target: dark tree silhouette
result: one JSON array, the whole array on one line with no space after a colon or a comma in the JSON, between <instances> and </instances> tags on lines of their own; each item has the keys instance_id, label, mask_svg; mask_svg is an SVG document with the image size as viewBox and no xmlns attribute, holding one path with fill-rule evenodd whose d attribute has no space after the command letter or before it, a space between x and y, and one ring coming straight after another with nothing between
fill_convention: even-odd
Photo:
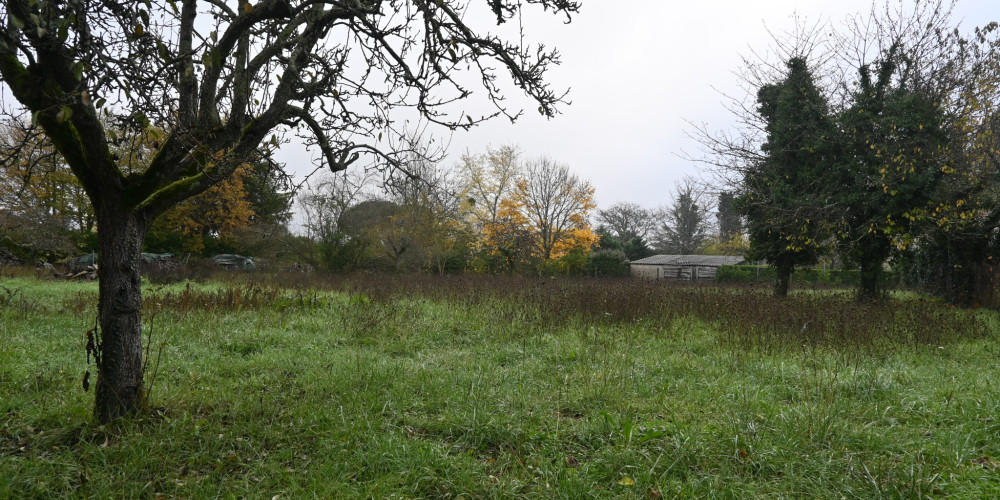
<instances>
[{"instance_id":1,"label":"dark tree silhouette","mask_svg":"<svg viewBox=\"0 0 1000 500\"><path fill-rule=\"evenodd\" d=\"M840 126L843 131L842 148L833 183L852 187L831 197L842 207L836 220L842 256L860 267L859 299L867 300L878 299L884 294L880 281L883 265L900 242L911 233L911 217L927 206L948 169L948 134L946 112L940 105L941 97L911 78L908 59L893 48L872 66L863 66L859 72L859 83L851 104L840 116Z\"/></svg>"},{"instance_id":2,"label":"dark tree silhouette","mask_svg":"<svg viewBox=\"0 0 1000 500\"><path fill-rule=\"evenodd\" d=\"M743 190L747 175L772 158L763 146L775 137L758 99L762 90L785 78L789 60L808 60L814 84L827 103L837 136L822 199L815 199L798 211L810 221L822 219L836 241L843 262L861 268L858 299L867 300L886 296L879 282L883 265L916 249L943 247L924 255L937 290L962 302L992 303L991 235L1000 227L994 188L988 180L996 177L995 161L982 153L990 115L995 108L995 82L998 27L994 22L975 30L975 37L963 36L960 23L951 17L955 0L919 0L905 3L886 0L873 3L871 10L849 17L842 23L798 23L792 33L776 34L771 49L747 57L738 72L745 92L725 97L737 123L736 129L714 132L697 125L695 135L704 147L703 161L713 166L724 189ZM814 152L802 150L804 158Z\"/></svg>"}]
</instances>

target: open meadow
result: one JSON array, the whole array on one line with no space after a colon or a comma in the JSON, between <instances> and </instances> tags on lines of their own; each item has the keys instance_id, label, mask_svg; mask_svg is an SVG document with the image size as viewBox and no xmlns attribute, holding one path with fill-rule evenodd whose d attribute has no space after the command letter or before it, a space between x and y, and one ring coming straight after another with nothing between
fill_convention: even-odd
<instances>
[{"instance_id":1,"label":"open meadow","mask_svg":"<svg viewBox=\"0 0 1000 500\"><path fill-rule=\"evenodd\" d=\"M96 370L84 347L96 313L97 283L54 282L14 275L0 280L0 498L693 498L994 498L1000 496L1000 328L996 312L960 310L916 295L898 295L886 305L859 305L844 291L806 290L779 301L760 288L666 285L631 281L362 275L290 285L300 277L260 276L145 286L144 336L148 336L148 414L104 427L92 423L93 393L83 390L84 372Z\"/></svg>"}]
</instances>

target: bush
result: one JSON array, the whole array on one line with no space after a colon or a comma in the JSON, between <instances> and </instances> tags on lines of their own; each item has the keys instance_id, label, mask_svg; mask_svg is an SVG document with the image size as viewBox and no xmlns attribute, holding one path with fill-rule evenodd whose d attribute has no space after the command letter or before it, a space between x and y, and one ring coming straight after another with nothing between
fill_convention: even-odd
<instances>
[{"instance_id":1,"label":"bush","mask_svg":"<svg viewBox=\"0 0 1000 500\"><path fill-rule=\"evenodd\" d=\"M715 280L721 283L768 283L776 280L776 273L774 268L769 266L733 265L724 265L718 269Z\"/></svg>"},{"instance_id":2,"label":"bush","mask_svg":"<svg viewBox=\"0 0 1000 500\"><path fill-rule=\"evenodd\" d=\"M537 264L537 272L539 276L581 276L587 272L587 265L589 261L589 254L587 250L580 248L574 248L559 258L542 261Z\"/></svg>"},{"instance_id":3,"label":"bush","mask_svg":"<svg viewBox=\"0 0 1000 500\"><path fill-rule=\"evenodd\" d=\"M620 250L599 250L591 253L588 257L586 266L588 275L606 277L616 277L627 276L629 273L629 262L625 253Z\"/></svg>"}]
</instances>

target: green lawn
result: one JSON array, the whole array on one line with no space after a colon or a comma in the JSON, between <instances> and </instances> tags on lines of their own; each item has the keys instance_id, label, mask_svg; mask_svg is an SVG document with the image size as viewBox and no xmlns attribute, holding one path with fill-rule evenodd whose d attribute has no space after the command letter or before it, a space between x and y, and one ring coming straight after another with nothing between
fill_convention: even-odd
<instances>
[{"instance_id":1,"label":"green lawn","mask_svg":"<svg viewBox=\"0 0 1000 500\"><path fill-rule=\"evenodd\" d=\"M862 306L835 292L803 293L778 302L758 290L704 287L667 287L628 282L451 278L447 279L374 277L298 288L226 281L147 287L145 320L151 339L149 415L101 428L90 419L92 396L80 385L87 365L84 336L95 320L96 284L0 278L0 497L278 498L590 498L1000 498L1000 336L995 312L959 310L911 295L881 306Z\"/></svg>"}]
</instances>

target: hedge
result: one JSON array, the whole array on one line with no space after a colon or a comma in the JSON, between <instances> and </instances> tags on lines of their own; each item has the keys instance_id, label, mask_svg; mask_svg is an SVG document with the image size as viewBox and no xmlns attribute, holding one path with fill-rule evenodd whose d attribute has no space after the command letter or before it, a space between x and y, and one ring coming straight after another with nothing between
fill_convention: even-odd
<instances>
[{"instance_id":1,"label":"hedge","mask_svg":"<svg viewBox=\"0 0 1000 500\"><path fill-rule=\"evenodd\" d=\"M776 269L770 266L736 265L720 266L715 278L718 283L771 283L776 281ZM860 273L858 269L844 270L796 269L791 278L792 283L800 282L837 286L856 286L860 281ZM885 286L897 286L900 282L900 275L893 271L883 271L881 280Z\"/></svg>"}]
</instances>

